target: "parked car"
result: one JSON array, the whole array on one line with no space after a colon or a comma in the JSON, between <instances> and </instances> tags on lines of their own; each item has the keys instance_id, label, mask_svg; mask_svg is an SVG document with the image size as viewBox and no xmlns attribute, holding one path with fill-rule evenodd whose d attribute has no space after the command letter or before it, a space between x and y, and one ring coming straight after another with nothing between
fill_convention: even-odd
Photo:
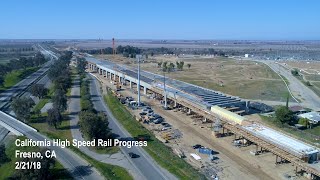
<instances>
[{"instance_id":1,"label":"parked car","mask_svg":"<svg viewBox=\"0 0 320 180\"><path fill-rule=\"evenodd\" d=\"M163 122L165 120L163 118L159 118L153 121L155 124L159 124Z\"/></svg>"},{"instance_id":2,"label":"parked car","mask_svg":"<svg viewBox=\"0 0 320 180\"><path fill-rule=\"evenodd\" d=\"M164 127L160 130L163 131L165 131L169 129L171 129L171 127Z\"/></svg>"},{"instance_id":3,"label":"parked car","mask_svg":"<svg viewBox=\"0 0 320 180\"><path fill-rule=\"evenodd\" d=\"M170 127L172 126L168 123L165 122L161 123L164 127Z\"/></svg>"},{"instance_id":4,"label":"parked car","mask_svg":"<svg viewBox=\"0 0 320 180\"><path fill-rule=\"evenodd\" d=\"M193 149L198 149L202 147L202 145L198 144L197 144L193 146Z\"/></svg>"},{"instance_id":5,"label":"parked car","mask_svg":"<svg viewBox=\"0 0 320 180\"><path fill-rule=\"evenodd\" d=\"M161 116L157 114L153 114L152 117L156 119L160 117L161 117Z\"/></svg>"},{"instance_id":6,"label":"parked car","mask_svg":"<svg viewBox=\"0 0 320 180\"><path fill-rule=\"evenodd\" d=\"M140 112L139 115L142 116L148 114L145 112Z\"/></svg>"},{"instance_id":7,"label":"parked car","mask_svg":"<svg viewBox=\"0 0 320 180\"><path fill-rule=\"evenodd\" d=\"M129 157L134 158L140 157L138 155L132 152L130 152L128 153Z\"/></svg>"},{"instance_id":8,"label":"parked car","mask_svg":"<svg viewBox=\"0 0 320 180\"><path fill-rule=\"evenodd\" d=\"M151 107L150 106L146 106L145 109L151 109Z\"/></svg>"}]
</instances>

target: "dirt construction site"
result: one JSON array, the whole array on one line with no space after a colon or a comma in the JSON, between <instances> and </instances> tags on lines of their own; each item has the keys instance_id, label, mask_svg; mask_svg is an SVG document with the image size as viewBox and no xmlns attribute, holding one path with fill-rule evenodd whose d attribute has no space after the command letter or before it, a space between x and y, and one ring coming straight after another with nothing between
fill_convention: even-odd
<instances>
[{"instance_id":1,"label":"dirt construction site","mask_svg":"<svg viewBox=\"0 0 320 180\"><path fill-rule=\"evenodd\" d=\"M217 91L220 91L227 94L247 99L275 101L286 101L288 91L287 91L286 87L280 77L264 64L251 61L235 60L230 58L209 56L179 56L181 57L170 55L157 55L155 56L149 57L141 63L141 67L143 70L163 75L162 69L158 65L159 62L166 62L176 64L176 62L184 61L184 67L182 71L174 71L166 74L168 77L186 82ZM119 55L96 55L96 57L103 59L107 59L120 64L125 64L132 67L137 67L136 59L123 57ZM187 64L192 65L188 68Z\"/></svg>"},{"instance_id":2,"label":"dirt construction site","mask_svg":"<svg viewBox=\"0 0 320 180\"><path fill-rule=\"evenodd\" d=\"M292 164L282 160L276 163L276 156L269 152L263 150L259 151L259 155L251 153L257 148L253 145L240 147L234 145L235 136L225 132L221 138L216 138L212 133L212 128L213 124L204 122L189 114L182 108L178 108L170 110L164 110L162 102L155 98L149 95L142 95L141 101L150 106L155 113L163 117L166 123L170 125L169 128L164 128L163 124L144 123L143 117L138 113L142 113L142 109L128 108L130 112L136 116L143 126L151 131L168 146L172 148L173 152L180 156L186 156L185 160L197 169L204 173L208 177L212 177L216 175L222 179L305 179L305 177L296 175L295 170ZM133 97L136 101L137 93L135 90L123 85L120 91L114 91L118 97ZM117 88L113 81L107 79L97 73L93 73L100 81L103 87L108 87L115 90ZM199 153L196 149L192 148L196 143L214 151L213 156Z\"/></svg>"}]
</instances>

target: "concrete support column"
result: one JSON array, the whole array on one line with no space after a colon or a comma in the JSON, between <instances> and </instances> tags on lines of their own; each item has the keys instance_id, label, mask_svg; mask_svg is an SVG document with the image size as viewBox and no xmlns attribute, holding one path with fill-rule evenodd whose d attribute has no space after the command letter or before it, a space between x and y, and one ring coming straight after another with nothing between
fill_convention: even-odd
<instances>
[{"instance_id":1,"label":"concrete support column","mask_svg":"<svg viewBox=\"0 0 320 180\"><path fill-rule=\"evenodd\" d=\"M102 71L104 70L100 69L99 74L102 75L103 74Z\"/></svg>"},{"instance_id":2,"label":"concrete support column","mask_svg":"<svg viewBox=\"0 0 320 180\"><path fill-rule=\"evenodd\" d=\"M132 89L132 81L129 81L130 89Z\"/></svg>"},{"instance_id":3,"label":"concrete support column","mask_svg":"<svg viewBox=\"0 0 320 180\"><path fill-rule=\"evenodd\" d=\"M191 114L191 109L189 108L188 110L188 114Z\"/></svg>"},{"instance_id":4,"label":"concrete support column","mask_svg":"<svg viewBox=\"0 0 320 180\"><path fill-rule=\"evenodd\" d=\"M118 75L119 79L120 84L121 82L121 77L119 76Z\"/></svg>"},{"instance_id":5,"label":"concrete support column","mask_svg":"<svg viewBox=\"0 0 320 180\"><path fill-rule=\"evenodd\" d=\"M109 77L110 81L112 79L112 75L110 71L109 73Z\"/></svg>"},{"instance_id":6,"label":"concrete support column","mask_svg":"<svg viewBox=\"0 0 320 180\"><path fill-rule=\"evenodd\" d=\"M147 94L147 89L148 88L144 87L144 94Z\"/></svg>"}]
</instances>

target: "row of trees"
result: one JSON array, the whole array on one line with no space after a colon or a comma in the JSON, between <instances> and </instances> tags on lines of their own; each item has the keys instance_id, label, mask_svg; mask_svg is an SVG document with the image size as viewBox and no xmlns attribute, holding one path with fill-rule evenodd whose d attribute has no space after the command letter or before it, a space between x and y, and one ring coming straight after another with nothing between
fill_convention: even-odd
<instances>
[{"instance_id":1,"label":"row of trees","mask_svg":"<svg viewBox=\"0 0 320 180\"><path fill-rule=\"evenodd\" d=\"M32 47L26 47L22 48L0 48L0 52L21 52L30 51L34 51L34 48Z\"/></svg>"},{"instance_id":2,"label":"row of trees","mask_svg":"<svg viewBox=\"0 0 320 180\"><path fill-rule=\"evenodd\" d=\"M90 81L87 79L85 79L84 68L84 66L79 63L78 62L77 67L78 71L84 73L81 73L81 84L80 93L81 97L80 101L81 105L81 111L79 114L79 124L81 132L82 132L87 139L92 140L103 139L105 140L111 137L112 133L108 126L109 124L107 117L103 112L97 112L94 108L94 106L91 100L90 90L89 85L90 87Z\"/></svg>"},{"instance_id":3,"label":"row of trees","mask_svg":"<svg viewBox=\"0 0 320 180\"><path fill-rule=\"evenodd\" d=\"M111 131L108 126L109 122L106 116L103 112L99 112L99 113L94 109L93 104L91 100L90 90L89 87L90 83L89 80L83 80L82 78L81 83L81 91L80 89L81 97L81 111L79 115L79 124L81 131L87 139L91 140L98 139L107 139L111 137Z\"/></svg>"},{"instance_id":4,"label":"row of trees","mask_svg":"<svg viewBox=\"0 0 320 180\"><path fill-rule=\"evenodd\" d=\"M61 122L61 113L67 109L67 99L66 94L67 90L71 85L71 80L69 68L69 63L73 53L67 52L59 58L51 67L48 72L48 76L54 84L53 89L54 87L54 95L52 96L53 108L48 111L48 119L47 117L48 124L54 126L56 129ZM14 112L18 119L22 120L22 121L26 122L30 120L32 109L35 104L33 100L29 97L23 96L14 99L11 105ZM31 85L30 92L31 94L40 98L47 96L48 91L43 85L37 84ZM36 114L41 114L38 112L33 112Z\"/></svg>"},{"instance_id":5,"label":"row of trees","mask_svg":"<svg viewBox=\"0 0 320 180\"><path fill-rule=\"evenodd\" d=\"M68 51L67 51L55 62L49 70L48 72L48 76L53 83L53 87L54 93L52 97L53 108L52 106L52 108L48 110L47 122L50 126L54 126L56 129L60 125L63 118L61 113L68 109L67 108L67 98L66 94L69 87L70 89L72 81L71 78L71 74L69 66L71 58L72 58L72 52Z\"/></svg>"},{"instance_id":6,"label":"row of trees","mask_svg":"<svg viewBox=\"0 0 320 180\"><path fill-rule=\"evenodd\" d=\"M83 80L82 78L81 83L80 94L81 98L80 100L81 110L84 111L89 111L93 112L95 111L93 107L93 105L91 101L91 97L89 87L89 82L90 84L89 80Z\"/></svg>"},{"instance_id":7,"label":"row of trees","mask_svg":"<svg viewBox=\"0 0 320 180\"><path fill-rule=\"evenodd\" d=\"M96 49L88 50L81 49L80 52L92 54L113 54L113 49L111 47L107 47L107 48L100 49Z\"/></svg>"},{"instance_id":8,"label":"row of trees","mask_svg":"<svg viewBox=\"0 0 320 180\"><path fill-rule=\"evenodd\" d=\"M178 56L181 54L193 54L198 55L205 54L219 56L226 56L226 52L227 53L231 55L235 55L238 54L232 51L228 51L216 50L212 48L191 49L187 48L167 48L163 47L157 48L151 48L141 49L137 47L126 45L128 46L123 46L119 45L116 49L116 53L118 54L122 54L124 57L128 57L135 58L137 53L138 54L142 54L154 56L154 54L174 54ZM114 50L110 47L106 47L108 48L99 49L85 50L83 49L79 51L81 52L85 52L91 54L112 54ZM243 54L245 53L240 53Z\"/></svg>"},{"instance_id":9,"label":"row of trees","mask_svg":"<svg viewBox=\"0 0 320 180\"><path fill-rule=\"evenodd\" d=\"M165 72L172 72L175 68L176 67L177 67L177 71L178 70L182 71L184 66L184 61L179 61L181 62L177 61L176 64L176 65L175 67L175 64L171 62L168 65L168 61L164 61L166 62L158 62L158 68L161 68L162 66L162 70ZM190 70L191 65L192 64L187 64L187 65Z\"/></svg>"},{"instance_id":10,"label":"row of trees","mask_svg":"<svg viewBox=\"0 0 320 180\"><path fill-rule=\"evenodd\" d=\"M6 153L6 149L4 144L0 144L0 166L5 163L9 161L10 160L7 155Z\"/></svg>"},{"instance_id":11,"label":"row of trees","mask_svg":"<svg viewBox=\"0 0 320 180\"><path fill-rule=\"evenodd\" d=\"M4 64L0 64L0 86L3 84L5 75L10 72L14 70L25 69L29 67L38 67L43 64L47 61L45 57L40 53L38 53L34 55L36 56L30 57L21 57L18 59L13 59L8 62L9 63Z\"/></svg>"}]
</instances>

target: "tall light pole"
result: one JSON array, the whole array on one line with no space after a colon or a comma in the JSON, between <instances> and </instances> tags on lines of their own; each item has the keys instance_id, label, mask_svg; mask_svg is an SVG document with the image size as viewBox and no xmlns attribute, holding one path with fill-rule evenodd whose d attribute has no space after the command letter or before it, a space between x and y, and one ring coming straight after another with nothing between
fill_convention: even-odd
<instances>
[{"instance_id":1,"label":"tall light pole","mask_svg":"<svg viewBox=\"0 0 320 180\"><path fill-rule=\"evenodd\" d=\"M138 106L140 106L140 63L141 55L137 55L138 65L138 81L137 85L138 97Z\"/></svg>"},{"instance_id":2,"label":"tall light pole","mask_svg":"<svg viewBox=\"0 0 320 180\"><path fill-rule=\"evenodd\" d=\"M164 73L164 97L165 101L164 108L167 109L167 95L166 90L165 77L165 70Z\"/></svg>"}]
</instances>

